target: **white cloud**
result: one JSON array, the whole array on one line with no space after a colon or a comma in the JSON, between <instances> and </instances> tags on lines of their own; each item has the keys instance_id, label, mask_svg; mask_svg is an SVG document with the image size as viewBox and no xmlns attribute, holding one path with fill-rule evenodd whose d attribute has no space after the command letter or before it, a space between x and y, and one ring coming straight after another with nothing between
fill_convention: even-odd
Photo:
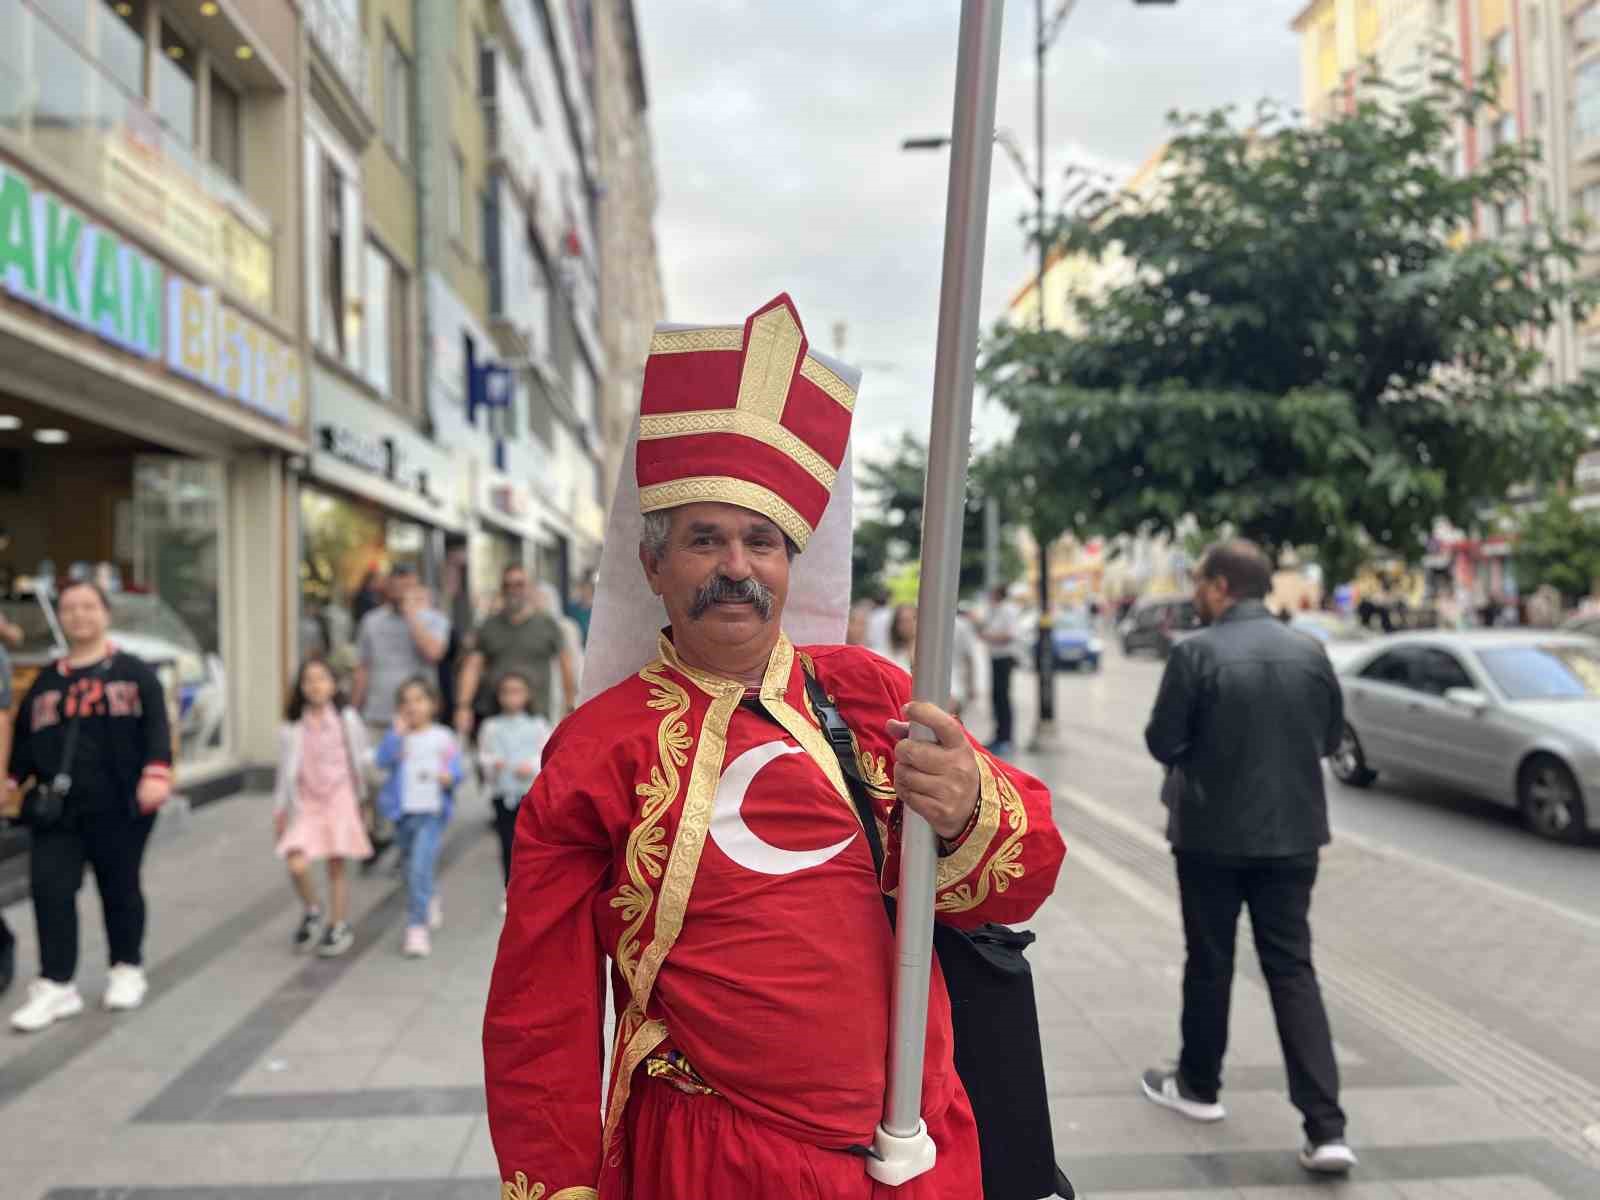
<instances>
[{"instance_id":1,"label":"white cloud","mask_svg":"<svg viewBox=\"0 0 1600 1200\"><path fill-rule=\"evenodd\" d=\"M903 153L902 137L949 132L959 13L955 3L824 0L662 0L639 4L661 198L658 231L671 320L738 321L781 289L791 292L813 343L832 351L836 322L848 329L844 356L867 370L856 421L860 454L887 444L904 428L926 437L935 346L947 162L943 153ZM1052 188L1069 161L1126 175L1162 141L1166 111L1253 102L1264 95L1297 102L1298 46L1287 26L1303 0L1179 0L1176 5L1135 6L1130 0L1081 0L1047 61L1047 165ZM1032 195L997 148L990 202L984 298L986 326L1030 275L1032 255L1022 242L1018 219L1032 205ZM1013 132L1032 156L1034 87L1032 5L1014 2L1007 11L997 123ZM979 406L977 441L1003 435L1003 415Z\"/></svg>"}]
</instances>

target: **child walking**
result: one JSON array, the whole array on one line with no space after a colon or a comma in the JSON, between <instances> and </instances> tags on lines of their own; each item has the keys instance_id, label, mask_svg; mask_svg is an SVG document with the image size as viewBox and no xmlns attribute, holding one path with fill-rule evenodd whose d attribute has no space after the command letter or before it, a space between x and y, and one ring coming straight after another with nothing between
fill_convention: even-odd
<instances>
[{"instance_id":1,"label":"child walking","mask_svg":"<svg viewBox=\"0 0 1600 1200\"><path fill-rule=\"evenodd\" d=\"M455 733L436 721L441 698L435 682L421 676L409 680L397 690L395 723L377 750L376 763L390 773L379 795L379 812L396 825L396 841L406 865L408 885L408 916L402 951L408 957L426 957L431 951L430 931L442 925L442 907L434 889L434 871L443 831L452 814L455 788L462 776L462 757Z\"/></svg>"},{"instance_id":2,"label":"child walking","mask_svg":"<svg viewBox=\"0 0 1600 1200\"><path fill-rule=\"evenodd\" d=\"M333 671L325 660L312 656L301 667L286 707L286 722L281 731L274 814L277 854L286 861L294 888L304 904L304 915L293 937L293 949L335 958L349 949L354 939L348 924L348 883L345 860L361 861L373 851L360 815L370 752L364 724L339 691ZM331 920L326 920L311 872L311 863L326 861Z\"/></svg>"},{"instance_id":3,"label":"child walking","mask_svg":"<svg viewBox=\"0 0 1600 1200\"><path fill-rule=\"evenodd\" d=\"M512 846L518 807L538 771L542 751L552 731L548 719L528 713L532 690L529 678L512 670L501 677L496 692L500 713L484 722L479 732L479 760L491 790L497 831L499 835L504 882L509 885Z\"/></svg>"}]
</instances>

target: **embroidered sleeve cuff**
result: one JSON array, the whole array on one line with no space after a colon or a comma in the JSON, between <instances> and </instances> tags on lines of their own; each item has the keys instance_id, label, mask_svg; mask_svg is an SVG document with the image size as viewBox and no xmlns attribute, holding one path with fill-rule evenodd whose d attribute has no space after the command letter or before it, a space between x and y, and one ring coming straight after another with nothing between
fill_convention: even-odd
<instances>
[{"instance_id":1,"label":"embroidered sleeve cuff","mask_svg":"<svg viewBox=\"0 0 1600 1200\"><path fill-rule=\"evenodd\" d=\"M530 1183L525 1173L518 1170L512 1178L502 1182L501 1200L598 1200L598 1190L592 1187L584 1186L567 1187L550 1194L545 1184L538 1182Z\"/></svg>"},{"instance_id":2,"label":"embroidered sleeve cuff","mask_svg":"<svg viewBox=\"0 0 1600 1200\"><path fill-rule=\"evenodd\" d=\"M974 750L980 778L979 799L966 831L950 845L950 851L939 860L936 878L936 893L942 892L967 876L979 865L992 842L1000 822L1000 798L993 768L985 753Z\"/></svg>"}]
</instances>

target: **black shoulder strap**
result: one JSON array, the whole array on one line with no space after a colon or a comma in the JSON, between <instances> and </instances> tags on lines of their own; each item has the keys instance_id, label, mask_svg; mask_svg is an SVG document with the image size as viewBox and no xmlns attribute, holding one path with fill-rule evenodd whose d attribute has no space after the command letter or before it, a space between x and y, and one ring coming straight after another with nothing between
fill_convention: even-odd
<instances>
[{"instance_id":1,"label":"black shoulder strap","mask_svg":"<svg viewBox=\"0 0 1600 1200\"><path fill-rule=\"evenodd\" d=\"M71 790L71 775L83 714L82 697L72 717L68 721L67 731L64 739L62 757L52 784L65 795ZM108 654L89 674L95 676L109 674L110 655ZM72 680L68 676L63 694L63 703L72 690Z\"/></svg>"},{"instance_id":2,"label":"black shoulder strap","mask_svg":"<svg viewBox=\"0 0 1600 1200\"><path fill-rule=\"evenodd\" d=\"M849 728L840 715L837 708L820 683L808 670L802 670L808 696L822 723L822 729L837 759L866 836L877 873L881 879L885 857L875 815L867 798L865 783L856 760L853 740Z\"/></svg>"}]
</instances>

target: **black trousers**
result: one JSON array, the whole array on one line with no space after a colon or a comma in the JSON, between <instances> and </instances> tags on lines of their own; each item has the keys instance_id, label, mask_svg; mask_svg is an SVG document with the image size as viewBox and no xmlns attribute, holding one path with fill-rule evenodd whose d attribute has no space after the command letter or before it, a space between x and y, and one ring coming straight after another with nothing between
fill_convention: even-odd
<instances>
[{"instance_id":1,"label":"black trousers","mask_svg":"<svg viewBox=\"0 0 1600 1200\"><path fill-rule=\"evenodd\" d=\"M1222 1083L1221 1067L1227 1043L1237 924L1241 907L1248 905L1257 953L1269 992L1288 1078L1291 1101L1303 1115L1306 1137L1315 1144L1344 1137L1345 1115L1338 1103L1339 1080L1329 1024L1313 965L1308 913L1318 865L1316 853L1285 858L1226 860L1180 852L1175 854L1187 948L1183 987L1182 1048L1178 1069L1187 1088L1199 1099L1214 1102Z\"/></svg>"},{"instance_id":2,"label":"black trousers","mask_svg":"<svg viewBox=\"0 0 1600 1200\"><path fill-rule=\"evenodd\" d=\"M991 659L991 701L995 723L994 741L1010 743L1013 739L1013 715L1011 699L1011 678L1015 662L1011 656L996 656Z\"/></svg>"},{"instance_id":3,"label":"black trousers","mask_svg":"<svg viewBox=\"0 0 1600 1200\"><path fill-rule=\"evenodd\" d=\"M504 882L509 885L512 851L518 808L509 806L504 797L497 795L493 799L495 825L500 845Z\"/></svg>"},{"instance_id":4,"label":"black trousers","mask_svg":"<svg viewBox=\"0 0 1600 1200\"><path fill-rule=\"evenodd\" d=\"M139 881L142 855L156 816L125 814L119 805L116 810L75 815L59 828L33 833L30 860L30 878L43 977L59 983L70 983L75 973L80 948L76 900L86 864L92 867L101 900L111 965L141 965L146 908Z\"/></svg>"}]
</instances>

